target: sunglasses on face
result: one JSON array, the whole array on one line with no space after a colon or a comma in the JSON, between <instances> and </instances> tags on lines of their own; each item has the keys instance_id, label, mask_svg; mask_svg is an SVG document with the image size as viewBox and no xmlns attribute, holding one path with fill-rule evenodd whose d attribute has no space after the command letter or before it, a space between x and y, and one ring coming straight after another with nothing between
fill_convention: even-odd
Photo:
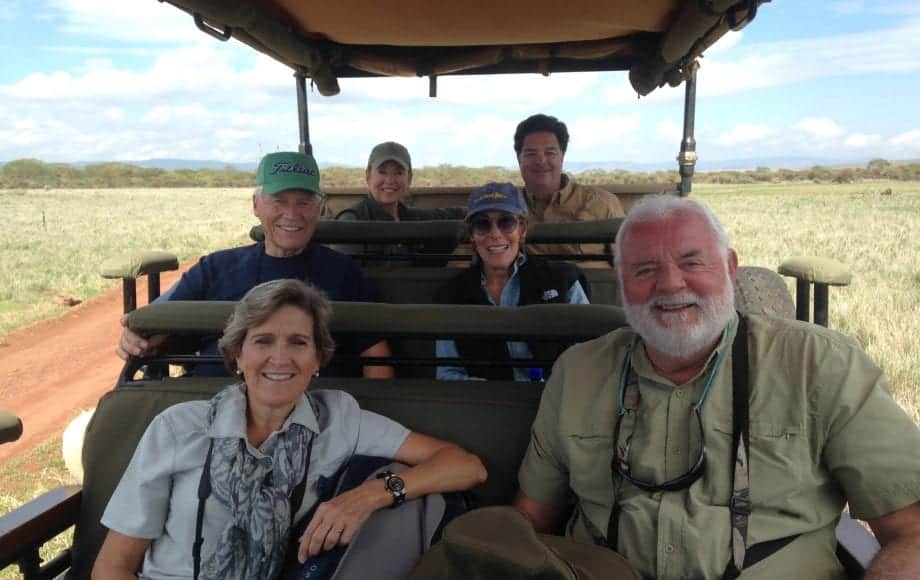
<instances>
[{"instance_id":1,"label":"sunglasses on face","mask_svg":"<svg viewBox=\"0 0 920 580\"><path fill-rule=\"evenodd\" d=\"M474 234L485 235L492 231L493 225L498 227L500 232L506 234L512 233L520 224L520 220L514 215L507 214L501 216L494 220L486 216L477 216L471 220L471 227Z\"/></svg>"}]
</instances>

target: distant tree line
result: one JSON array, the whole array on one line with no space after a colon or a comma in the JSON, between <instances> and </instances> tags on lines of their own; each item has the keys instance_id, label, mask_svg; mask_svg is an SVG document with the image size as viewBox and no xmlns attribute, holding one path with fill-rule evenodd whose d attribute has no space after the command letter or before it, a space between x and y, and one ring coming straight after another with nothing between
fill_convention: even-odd
<instances>
[{"instance_id":1,"label":"distant tree line","mask_svg":"<svg viewBox=\"0 0 920 580\"><path fill-rule=\"evenodd\" d=\"M34 159L19 159L0 166L0 189L51 188L108 188L131 187L171 188L184 187L250 187L255 182L253 173L228 167L221 169L183 169L167 170L110 162L77 167L61 163L47 163ZM761 167L754 170L697 172L693 179L698 183L741 184L784 182L846 183L871 179L884 179L900 181L920 180L920 162L893 163L883 159L873 159L863 167L831 167L817 166L807 169L773 169ZM458 185L476 185L491 181L521 182L519 173L513 169L498 167L473 168L449 165L417 169L412 183L419 186ZM677 171L642 172L590 170L579 174L579 181L586 183L672 183L680 180ZM364 185L364 168L329 167L322 170L323 187L358 187Z\"/></svg>"}]
</instances>

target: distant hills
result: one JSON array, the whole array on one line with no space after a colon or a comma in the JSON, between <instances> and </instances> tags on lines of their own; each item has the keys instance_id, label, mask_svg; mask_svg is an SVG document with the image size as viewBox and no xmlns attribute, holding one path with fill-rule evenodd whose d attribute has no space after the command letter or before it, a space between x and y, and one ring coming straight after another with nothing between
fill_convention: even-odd
<instances>
[{"instance_id":1,"label":"distant hills","mask_svg":"<svg viewBox=\"0 0 920 580\"><path fill-rule=\"evenodd\" d=\"M804 169L816 166L831 167L864 167L870 159L857 159L845 160L815 157L774 157L772 158L746 158L723 160L700 159L696 167L696 171L752 170L763 167L771 169ZM257 166L257 162L238 163L213 160L195 160L162 158L156 159L117 161L117 162L144 168L154 168L168 170L198 170L202 169L219 170L230 168L240 171L254 172ZM613 171L620 170L632 172L649 172L677 170L677 161L665 161L651 163L643 163L624 161L565 161L566 170L575 173L591 170ZM104 162L96 161L82 161L67 164L79 168ZM916 163L920 160L890 160L891 164ZM339 164L328 164L321 163L320 167L359 167ZM513 165L508 169L517 169ZM5 164L1 161L0 168Z\"/></svg>"}]
</instances>

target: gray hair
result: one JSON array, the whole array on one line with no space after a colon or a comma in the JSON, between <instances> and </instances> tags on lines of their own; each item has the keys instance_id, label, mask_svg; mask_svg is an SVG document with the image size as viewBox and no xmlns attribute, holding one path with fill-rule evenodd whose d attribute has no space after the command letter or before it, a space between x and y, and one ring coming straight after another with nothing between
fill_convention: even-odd
<instances>
[{"instance_id":1,"label":"gray hair","mask_svg":"<svg viewBox=\"0 0 920 580\"><path fill-rule=\"evenodd\" d=\"M614 262L622 287L622 243L631 227L638 223L651 223L663 221L678 213L685 212L695 214L703 218L708 225L716 240L719 251L723 258L727 258L730 246L730 239L722 224L711 210L697 200L668 194L660 194L645 197L630 208L616 235L616 243L614 251Z\"/></svg>"},{"instance_id":2,"label":"gray hair","mask_svg":"<svg viewBox=\"0 0 920 580\"><path fill-rule=\"evenodd\" d=\"M311 316L313 323L312 333L321 368L330 361L335 351L335 344L330 332L329 323L332 313L332 307L324 292L297 279L281 279L260 284L249 290L238 303L227 323L218 344L226 366L233 373L238 369L236 360L240 355L244 341L249 330L263 323L283 306L294 306Z\"/></svg>"}]
</instances>

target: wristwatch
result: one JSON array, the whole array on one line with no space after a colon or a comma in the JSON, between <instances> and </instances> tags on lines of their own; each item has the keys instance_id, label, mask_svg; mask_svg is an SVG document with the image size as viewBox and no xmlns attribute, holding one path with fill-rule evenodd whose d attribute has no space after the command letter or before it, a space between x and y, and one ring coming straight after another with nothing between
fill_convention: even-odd
<instances>
[{"instance_id":1,"label":"wristwatch","mask_svg":"<svg viewBox=\"0 0 920 580\"><path fill-rule=\"evenodd\" d=\"M377 474L376 478L384 480L385 488L393 498L393 502L390 507L395 507L401 504L406 500L405 481L397 475L388 470Z\"/></svg>"}]
</instances>

